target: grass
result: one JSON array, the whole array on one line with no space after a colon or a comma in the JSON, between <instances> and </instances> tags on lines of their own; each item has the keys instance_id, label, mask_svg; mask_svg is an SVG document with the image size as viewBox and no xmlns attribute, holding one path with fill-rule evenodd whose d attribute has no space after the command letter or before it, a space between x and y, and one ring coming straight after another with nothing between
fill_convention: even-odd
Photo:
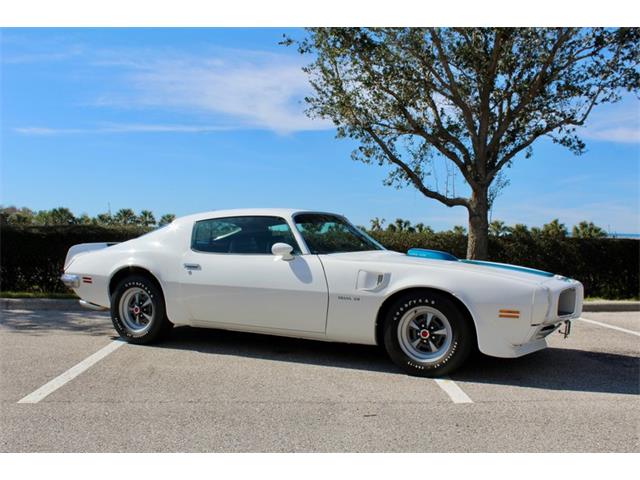
<instances>
[{"instance_id":1,"label":"grass","mask_svg":"<svg viewBox=\"0 0 640 480\"><path fill-rule=\"evenodd\" d=\"M38 298L61 299L79 299L74 293L38 292L26 292L6 291L2 291L0 294L0 298Z\"/></svg>"}]
</instances>

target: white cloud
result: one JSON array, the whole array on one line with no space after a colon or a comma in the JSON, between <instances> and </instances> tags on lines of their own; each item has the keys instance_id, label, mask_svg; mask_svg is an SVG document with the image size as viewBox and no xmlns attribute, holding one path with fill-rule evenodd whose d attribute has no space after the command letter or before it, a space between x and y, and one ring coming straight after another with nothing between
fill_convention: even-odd
<instances>
[{"instance_id":1,"label":"white cloud","mask_svg":"<svg viewBox=\"0 0 640 480\"><path fill-rule=\"evenodd\" d=\"M253 51L216 48L203 53L200 58L174 51L162 52L152 51L130 52L103 52L95 59L94 64L104 68L117 68L125 71L121 76L124 87L117 91L105 92L93 105L130 108L135 107L189 111L213 117L225 124L231 124L236 128L264 129L282 133L333 128L332 122L309 119L304 112L304 96L310 93L311 89L300 58L289 55Z\"/></svg>"},{"instance_id":2,"label":"white cloud","mask_svg":"<svg viewBox=\"0 0 640 480\"><path fill-rule=\"evenodd\" d=\"M581 133L584 138L598 141L602 141L624 143L640 143L640 103L637 97L633 95L625 95L621 102L614 104L608 104L597 107L595 109Z\"/></svg>"},{"instance_id":3,"label":"white cloud","mask_svg":"<svg viewBox=\"0 0 640 480\"><path fill-rule=\"evenodd\" d=\"M14 131L21 134L43 136L73 134L102 134L125 133L161 133L165 132L182 133L202 133L233 130L233 126L201 125L159 124L108 124L87 128L55 128L32 126L15 128Z\"/></svg>"},{"instance_id":4,"label":"white cloud","mask_svg":"<svg viewBox=\"0 0 640 480\"><path fill-rule=\"evenodd\" d=\"M135 86L140 94L139 100L142 104L160 107L191 108L222 115L251 128L262 128L282 133L304 130L326 129L332 125L325 122L311 120L304 114L302 100L309 89L307 80L299 65L275 64L247 64L237 65L202 66L198 65L160 65L153 69L135 74L133 78Z\"/></svg>"},{"instance_id":5,"label":"white cloud","mask_svg":"<svg viewBox=\"0 0 640 480\"><path fill-rule=\"evenodd\" d=\"M0 47L2 50L2 55L0 55L0 62L4 64L18 64L35 63L58 62L68 60L82 56L86 52L84 46L80 44L71 43L59 36L49 37L46 42L34 42L23 34L16 34L14 30L10 33L6 29L0 33Z\"/></svg>"},{"instance_id":6,"label":"white cloud","mask_svg":"<svg viewBox=\"0 0 640 480\"><path fill-rule=\"evenodd\" d=\"M177 113L190 114L204 122L222 126L213 128L270 130L282 134L300 131L332 129L334 125L328 121L310 119L305 115L304 97L312 92L306 75L302 70L303 60L299 55L203 46L200 55L171 49L108 49L92 50L75 46L66 50L61 48L58 52L29 52L12 58L13 62L30 62L62 60L74 55L74 61L93 67L100 77L100 85L104 85L104 90L84 106L121 109L153 109L155 119L158 112L166 112L168 117ZM143 128L100 127L96 128L57 128L27 126L15 129L21 133L37 135L75 133L115 133L151 130ZM208 127L176 126L168 128L158 126L157 131L198 132L212 130Z\"/></svg>"}]
</instances>

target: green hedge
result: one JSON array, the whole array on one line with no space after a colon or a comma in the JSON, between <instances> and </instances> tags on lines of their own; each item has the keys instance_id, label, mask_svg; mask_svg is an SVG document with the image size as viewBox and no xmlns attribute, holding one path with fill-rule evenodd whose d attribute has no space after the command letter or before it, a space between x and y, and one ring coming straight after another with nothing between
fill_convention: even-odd
<instances>
[{"instance_id":1,"label":"green hedge","mask_svg":"<svg viewBox=\"0 0 640 480\"><path fill-rule=\"evenodd\" d=\"M68 248L76 244L94 242L119 242L137 237L149 230L142 227L109 227L89 225L41 226L29 226L1 225L0 230L0 287L2 291L14 291L60 293L68 291L59 279Z\"/></svg>"},{"instance_id":2,"label":"green hedge","mask_svg":"<svg viewBox=\"0 0 640 480\"><path fill-rule=\"evenodd\" d=\"M585 286L586 295L614 299L640 297L640 241L625 239L603 239L553 238L537 235L512 235L503 237L490 237L490 260L536 268L560 274L580 280ZM0 288L5 291L50 292L66 292L65 288L58 279L69 246L80 243L110 241L125 241L145 233L146 229L138 227L106 227L87 225L57 226L44 227L3 225L0 229ZM466 251L466 236L449 232L435 233L423 233L378 231L369 233L389 249L404 252L413 247L428 248L449 252L463 259Z\"/></svg>"}]
</instances>

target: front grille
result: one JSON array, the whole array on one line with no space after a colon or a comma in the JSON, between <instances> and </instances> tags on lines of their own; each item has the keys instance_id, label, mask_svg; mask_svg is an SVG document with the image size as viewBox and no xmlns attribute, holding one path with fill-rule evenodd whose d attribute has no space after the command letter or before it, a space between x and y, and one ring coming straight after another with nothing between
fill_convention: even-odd
<instances>
[{"instance_id":1,"label":"front grille","mask_svg":"<svg viewBox=\"0 0 640 480\"><path fill-rule=\"evenodd\" d=\"M557 315L560 317L568 315L573 314L575 310L576 298L576 291L573 287L565 290L560 293L558 301Z\"/></svg>"}]
</instances>

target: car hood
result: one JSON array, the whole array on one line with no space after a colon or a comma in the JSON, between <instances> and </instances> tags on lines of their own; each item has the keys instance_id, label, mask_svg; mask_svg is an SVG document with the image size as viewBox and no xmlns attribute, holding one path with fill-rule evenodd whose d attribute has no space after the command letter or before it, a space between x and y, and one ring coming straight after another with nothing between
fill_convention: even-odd
<instances>
[{"instance_id":1,"label":"car hood","mask_svg":"<svg viewBox=\"0 0 640 480\"><path fill-rule=\"evenodd\" d=\"M372 264L389 265L400 265L436 268L440 269L444 268L450 271L458 271L462 274L467 273L482 274L509 279L523 281L536 284L541 284L553 278L553 274L523 267L492 262L479 262L463 260L446 260L416 257L393 251L385 250L382 251L348 252L323 255L341 261L360 262Z\"/></svg>"}]
</instances>

